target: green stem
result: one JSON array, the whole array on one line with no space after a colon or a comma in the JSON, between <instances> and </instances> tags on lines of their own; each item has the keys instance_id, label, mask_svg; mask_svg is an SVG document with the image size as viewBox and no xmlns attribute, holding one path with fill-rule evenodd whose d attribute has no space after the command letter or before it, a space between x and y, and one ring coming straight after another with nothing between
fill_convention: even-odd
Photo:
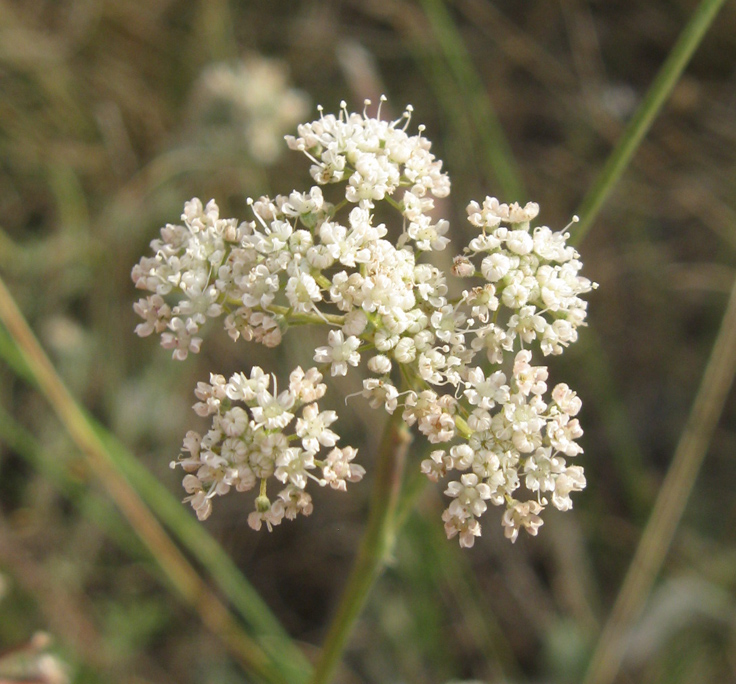
<instances>
[{"instance_id":1,"label":"green stem","mask_svg":"<svg viewBox=\"0 0 736 684\"><path fill-rule=\"evenodd\" d=\"M409 431L401 418L401 413L398 409L386 424L378 455L372 493L370 515L357 557L349 578L336 614L331 624L310 684L328 684L340 659L356 620L362 609L373 585L383 570L392 552L396 532L395 518L406 455L411 438Z\"/></svg>"},{"instance_id":2,"label":"green stem","mask_svg":"<svg viewBox=\"0 0 736 684\"><path fill-rule=\"evenodd\" d=\"M723 4L726 0L702 0L664 63L641 104L625 129L618 144L607 160L602 170L581 204L579 212L581 219L572 232L571 244L579 244L587 233L607 198L627 167L631 159L680 77L683 71Z\"/></svg>"}]
</instances>

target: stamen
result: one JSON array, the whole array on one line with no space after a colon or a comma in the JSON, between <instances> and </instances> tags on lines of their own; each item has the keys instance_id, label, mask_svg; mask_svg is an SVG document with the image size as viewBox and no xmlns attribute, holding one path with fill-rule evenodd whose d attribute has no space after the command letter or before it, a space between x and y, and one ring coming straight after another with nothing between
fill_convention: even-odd
<instances>
[{"instance_id":1,"label":"stamen","mask_svg":"<svg viewBox=\"0 0 736 684\"><path fill-rule=\"evenodd\" d=\"M311 161L321 168L326 168L326 164L313 156L306 148L303 144L300 144L297 149L297 150L301 152Z\"/></svg>"},{"instance_id":2,"label":"stamen","mask_svg":"<svg viewBox=\"0 0 736 684\"><path fill-rule=\"evenodd\" d=\"M254 206L254 202L253 198L249 197L246 200L246 204L251 207L256 218L266 230L270 230L269 229L265 221L256 211Z\"/></svg>"},{"instance_id":3,"label":"stamen","mask_svg":"<svg viewBox=\"0 0 736 684\"><path fill-rule=\"evenodd\" d=\"M387 97L383 94L382 94L379 99L379 104L376 115L376 119L380 120L381 118L381 112L382 104L387 101Z\"/></svg>"},{"instance_id":4,"label":"stamen","mask_svg":"<svg viewBox=\"0 0 736 684\"><path fill-rule=\"evenodd\" d=\"M579 216L575 215L573 215L570 222L563 228L561 232L563 232L563 233L573 226L574 224L579 222L580 220ZM565 239L569 238L569 234L567 234Z\"/></svg>"},{"instance_id":5,"label":"stamen","mask_svg":"<svg viewBox=\"0 0 736 684\"><path fill-rule=\"evenodd\" d=\"M348 399L357 396L362 396L363 392L363 390L360 391L352 393L346 395L344 400L345 402L346 407L348 403Z\"/></svg>"},{"instance_id":6,"label":"stamen","mask_svg":"<svg viewBox=\"0 0 736 684\"><path fill-rule=\"evenodd\" d=\"M407 105L406 109L402 116L402 117L406 119L405 123L402 129L404 131L406 131L408 127L411 120L411 116L413 111L413 105Z\"/></svg>"},{"instance_id":7,"label":"stamen","mask_svg":"<svg viewBox=\"0 0 736 684\"><path fill-rule=\"evenodd\" d=\"M317 308L316 303L310 300L312 308L319 317L328 325L333 325L338 328L341 327L340 325L331 323L330 322L321 311Z\"/></svg>"}]
</instances>

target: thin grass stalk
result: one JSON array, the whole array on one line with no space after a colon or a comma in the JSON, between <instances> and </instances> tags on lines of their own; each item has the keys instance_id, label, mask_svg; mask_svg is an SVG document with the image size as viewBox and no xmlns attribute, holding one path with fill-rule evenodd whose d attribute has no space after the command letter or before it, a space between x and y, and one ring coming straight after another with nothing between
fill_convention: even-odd
<instances>
[{"instance_id":1,"label":"thin grass stalk","mask_svg":"<svg viewBox=\"0 0 736 684\"><path fill-rule=\"evenodd\" d=\"M71 477L65 464L57 455L42 447L33 435L21 425L0 404L0 442L5 444L24 459L67 500L71 502L86 515L87 519L97 525L122 549L134 556L147 556L139 540L121 518L118 511L108 499L78 480Z\"/></svg>"},{"instance_id":2,"label":"thin grass stalk","mask_svg":"<svg viewBox=\"0 0 736 684\"><path fill-rule=\"evenodd\" d=\"M119 469L173 535L198 561L229 601L233 608L253 630L256 641L271 658L285 678L293 684L300 684L307 681L311 672L311 665L302 652L294 643L254 587L249 583L223 548L208 532L154 476L104 428L93 423L94 428L110 453L115 459Z\"/></svg>"},{"instance_id":3,"label":"thin grass stalk","mask_svg":"<svg viewBox=\"0 0 736 684\"><path fill-rule=\"evenodd\" d=\"M601 634L583 684L609 684L614 681L623 660L625 639L631 627L640 614L663 564L684 511L736 374L736 284L735 280L724 316L691 411L677 447L674 457L611 613Z\"/></svg>"},{"instance_id":4,"label":"thin grass stalk","mask_svg":"<svg viewBox=\"0 0 736 684\"><path fill-rule=\"evenodd\" d=\"M0 319L17 345L25 363L57 415L84 456L91 470L99 479L176 590L198 614L207 628L217 635L244 668L264 681L279 684L287 681L275 666L274 662L234 619L224 604L206 585L172 541L133 488L117 469L114 460L61 380L30 329L0 277Z\"/></svg>"},{"instance_id":5,"label":"thin grass stalk","mask_svg":"<svg viewBox=\"0 0 736 684\"><path fill-rule=\"evenodd\" d=\"M624 130L619 141L583 201L579 210L580 221L571 232L571 244L577 245L583 240L611 192L630 162L635 152L668 98L693 54L726 0L702 0L699 4L664 63L642 102Z\"/></svg>"},{"instance_id":6,"label":"thin grass stalk","mask_svg":"<svg viewBox=\"0 0 736 684\"><path fill-rule=\"evenodd\" d=\"M338 665L351 632L372 588L391 556L396 536L396 512L400 494L407 451L411 440L410 432L401 419L401 410L396 410L386 424L377 457L369 518L353 568L349 577L336 613L330 625L310 684L326 684L331 681L334 672Z\"/></svg>"},{"instance_id":7,"label":"thin grass stalk","mask_svg":"<svg viewBox=\"0 0 736 684\"><path fill-rule=\"evenodd\" d=\"M517 167L512 151L486 89L474 65L462 38L444 0L422 0L421 4L434 32L441 50L452 74L459 85L464 102L464 109L475 126L477 139L482 149L482 158L488 162L490 171L497 180L505 198L509 201L521 201L525 199L524 185Z\"/></svg>"},{"instance_id":8,"label":"thin grass stalk","mask_svg":"<svg viewBox=\"0 0 736 684\"><path fill-rule=\"evenodd\" d=\"M181 504L162 483L147 470L144 465L107 430L86 413L82 415L104 444L116 467L131 484L137 493L174 536L207 571L218 588L255 634L255 638L262 647L276 662L287 680L296 683L306 682L311 672L311 666L300 649L296 646L258 593L246 579L223 548ZM36 379L26 364L18 347L2 328L0 328L0 355L17 375L37 387Z\"/></svg>"}]
</instances>

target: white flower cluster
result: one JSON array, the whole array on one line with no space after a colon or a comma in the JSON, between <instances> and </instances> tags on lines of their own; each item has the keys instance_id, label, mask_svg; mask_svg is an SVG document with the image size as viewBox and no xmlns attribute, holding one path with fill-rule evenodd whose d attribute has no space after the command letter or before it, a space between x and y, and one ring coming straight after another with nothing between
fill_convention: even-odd
<instances>
[{"instance_id":1,"label":"white flower cluster","mask_svg":"<svg viewBox=\"0 0 736 684\"><path fill-rule=\"evenodd\" d=\"M579 254L567 243L567 233L529 225L540 210L535 203L505 205L492 198L468 206L469 221L480 232L454 261L452 275L480 282L451 300L444 272L420 259L424 253L446 249L448 221L432 219L433 199L447 196L451 184L422 134L408 135L411 107L395 122L353 113L343 105L339 116L321 114L318 120L298 127L298 137L287 137L288 146L305 154L312 161L311 174L318 184L344 183L344 199L336 206L325 201L320 187L251 202L256 220L242 223L219 217L218 205L194 200L186 204L181 226L167 225L152 245L155 256L142 259L132 272L137 286L152 293L134 306L144 320L136 329L140 336L161 332L162 343L179 360L200 349L199 329L207 319L223 315L229 335L276 346L290 326L308 324L327 326L326 344L315 349L314 360L334 377L364 363L370 375L364 379L362 393L371 406L397 411L433 444L446 444L421 464L422 471L435 480L455 470L461 475L445 491L453 499L443 516L448 537L458 536L461 546L471 546L480 532L479 518L489 503L506 508L502 520L507 538L515 541L521 528L534 535L542 522L540 514L549 503L563 511L573 506L569 494L586 486L582 468L565 462L583 451L574 441L583 434L575 417L582 403L566 385L557 385L547 400L547 367L532 365L532 349L538 347L543 355L558 354L574 341L587 313L582 296L595 286L580 274ZM199 474L185 481L195 508L208 507L213 492L238 485L238 467L219 447L224 430L218 426L206 458L217 458L223 473L202 460L200 447L181 463ZM264 388L246 400L253 414L246 442L278 434L285 426L258 418L281 407L289 417L295 391L281 403ZM392 242L387 225L374 222L373 208L383 200L402 216ZM297 483L291 480L287 496L271 506L289 512ZM303 443L299 473L316 451L316 442ZM248 455L248 482L252 488L257 475ZM276 460L271 461L276 477L286 482ZM335 416L328 411L320 424L329 425ZM173 291L180 295L175 303L165 301ZM530 498L520 498L522 485Z\"/></svg>"},{"instance_id":2,"label":"white flower cluster","mask_svg":"<svg viewBox=\"0 0 736 684\"><path fill-rule=\"evenodd\" d=\"M227 381L224 376L212 374L209 383L200 382L195 392L198 401L193 408L202 417L213 416L211 428L204 436L192 431L187 434L180 459L171 463L172 467L182 466L186 473L182 484L189 495L184 500L190 502L201 521L210 516L213 496L227 494L232 487L241 492L250 491L260 480L260 491L255 503L256 509L248 517L248 524L258 531L264 522L270 530L284 518L294 519L298 513L309 515L312 510L311 496L305 491L308 479L345 491L346 483L362 480L365 470L352 462L357 452L353 447L336 448L339 436L329 428L338 418L334 410L320 411L316 401L325 395L326 387L318 370L314 367L305 372L299 367L291 373L288 389L278 393L276 377L273 378L273 390L269 391L271 377L256 365L248 376L237 372ZM272 476L286 486L272 503L266 492L267 480ZM284 433L300 409L302 415L296 419L292 435ZM315 458L323 447L333 447L323 460ZM321 468L321 478L312 472Z\"/></svg>"},{"instance_id":3,"label":"white flower cluster","mask_svg":"<svg viewBox=\"0 0 736 684\"><path fill-rule=\"evenodd\" d=\"M452 470L464 472L459 481L450 482L445 493L454 499L443 515L447 537L459 536L461 546L472 546L481 529L477 519L487 508L486 500L497 506L506 506L503 522L506 536L515 542L521 526L534 536L542 522L539 515L547 500L541 496L549 492L553 505L561 511L572 508L570 492L583 490L585 483L582 467L566 465L564 457L573 457L583 451L574 440L583 435L576 416L581 406L579 398L563 383L552 390L552 401L548 404L543 396L547 391L547 368L530 366L531 354L527 349L516 354L509 385L504 373L498 370L486 379L481 369L476 368L468 374L464 394L473 409L466 419L458 419L454 403L447 412L454 418L445 435L428 422L426 412L421 411L418 418L414 407L408 407L403 414L408 421L419 420L421 429L433 443L449 441L454 435L455 424L468 439L445 450L435 450L421 465L422 472L435 482ZM522 502L513 497L523 478L526 489L538 495L538 499ZM437 403L437 397L424 396L427 406Z\"/></svg>"}]
</instances>

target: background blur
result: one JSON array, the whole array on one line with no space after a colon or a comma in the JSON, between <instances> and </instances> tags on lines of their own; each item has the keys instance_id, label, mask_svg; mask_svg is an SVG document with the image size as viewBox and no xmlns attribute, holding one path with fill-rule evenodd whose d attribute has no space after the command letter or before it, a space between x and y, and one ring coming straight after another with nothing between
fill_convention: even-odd
<instances>
[{"instance_id":1,"label":"background blur","mask_svg":"<svg viewBox=\"0 0 736 684\"><path fill-rule=\"evenodd\" d=\"M298 122L315 119L317 103L334 112L343 98L354 111L386 92L392 117L411 102L415 115L452 178L453 195L439 207L455 226L456 245L465 241L465 205L486 195L541 204L540 220L558 230L567 224L697 3L693 0L605 1L368 0L231 2L227 0L0 0L0 269L15 297L73 394L176 495L182 497L181 475L168 469L188 428L202 425L191 410L195 382L258 364L282 372L311 357L310 338L289 336L276 352L232 341L215 325L200 354L175 364L154 338L136 338L130 271L165 222L177 222L185 199L217 199L222 215L248 219L245 198L309 188L308 162L280 141ZM482 538L468 552L443 539L441 487L427 487L409 517L391 566L378 584L351 640L341 682L576 682L622 581L699 385L736 271L736 6L723 9L624 177L581 246L585 275L599 282L580 342L552 364L552 379L569 383L583 397L584 457L588 486L570 514L549 515L537 540L522 536L514 546L503 541L497 509L485 515ZM26 646L0 660L0 678L36 672L36 681L50 682L56 656L73 682L241 682L247 680L193 613L179 603L117 517L42 396L0 364L0 653ZM631 637L621 682L736 682L736 400L730 398L662 574ZM218 501L207 524L307 653L319 644L351 563L366 514L368 481L347 493L316 491L314 515L259 534L246 527L251 497L234 493ZM383 418L356 398L341 412L340 433L346 443L359 445L366 468ZM508 148L511 169L499 168L501 130ZM355 377L332 389L333 398L358 386ZM52 635L51 646L30 641L39 629ZM411 459L418 469L421 441Z\"/></svg>"}]
</instances>

